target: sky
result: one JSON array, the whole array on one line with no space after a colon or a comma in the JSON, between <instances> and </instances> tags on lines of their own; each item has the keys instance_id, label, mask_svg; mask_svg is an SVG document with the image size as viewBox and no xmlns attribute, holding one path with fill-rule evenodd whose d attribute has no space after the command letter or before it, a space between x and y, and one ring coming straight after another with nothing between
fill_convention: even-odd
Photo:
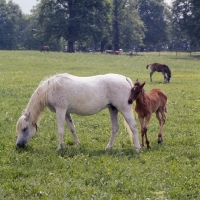
<instances>
[{"instance_id":1,"label":"sky","mask_svg":"<svg viewBox=\"0 0 200 200\"><path fill-rule=\"evenodd\" d=\"M35 5L39 3L39 1L35 0L12 0L13 2L19 5L21 9L24 14L31 14L30 10L34 7L32 6L37 6ZM171 0L165 0L166 3L170 4L171 2ZM5 1L8 2L8 0Z\"/></svg>"},{"instance_id":2,"label":"sky","mask_svg":"<svg viewBox=\"0 0 200 200\"><path fill-rule=\"evenodd\" d=\"M12 2L18 4L24 14L31 14L30 10L34 7L32 6L37 6L35 5L39 3L39 1L35 0L12 0ZM9 0L6 0L7 3Z\"/></svg>"}]
</instances>

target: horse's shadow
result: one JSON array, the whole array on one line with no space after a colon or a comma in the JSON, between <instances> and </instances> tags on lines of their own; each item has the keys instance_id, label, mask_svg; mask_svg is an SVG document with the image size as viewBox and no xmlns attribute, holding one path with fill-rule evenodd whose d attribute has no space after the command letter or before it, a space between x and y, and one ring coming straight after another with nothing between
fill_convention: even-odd
<instances>
[{"instance_id":1,"label":"horse's shadow","mask_svg":"<svg viewBox=\"0 0 200 200\"><path fill-rule=\"evenodd\" d=\"M153 145L153 147L149 149L145 147L144 147L139 151L132 147L128 148L114 149L116 148L108 149L97 149L93 150L89 149L83 145L77 146L66 146L60 150L58 151L58 155L62 157L72 157L80 155L86 155L89 157L100 157L105 155L109 157L128 157L128 159L135 158L137 158L144 153L146 153L150 151L154 151L159 150L157 149L161 147L161 144L157 145L159 146Z\"/></svg>"},{"instance_id":2,"label":"horse's shadow","mask_svg":"<svg viewBox=\"0 0 200 200\"><path fill-rule=\"evenodd\" d=\"M144 147L139 151L132 147L128 148L124 148L116 149L115 148L109 149L99 149L91 150L82 144L77 146L73 145L68 145L64 146L61 150L57 150L55 149L56 154L61 157L64 158L72 158L79 155L86 155L89 157L100 157L105 155L109 157L119 157L117 158L124 157L128 157L128 159L135 158L139 158L140 156L141 155L150 151L158 151L160 147L161 149L162 144L152 144L153 147L148 149L149 148ZM15 147L16 150L18 154L23 154L28 152L32 154L44 154L46 151L43 149L34 148L34 146L28 145L23 148L21 148Z\"/></svg>"}]
</instances>

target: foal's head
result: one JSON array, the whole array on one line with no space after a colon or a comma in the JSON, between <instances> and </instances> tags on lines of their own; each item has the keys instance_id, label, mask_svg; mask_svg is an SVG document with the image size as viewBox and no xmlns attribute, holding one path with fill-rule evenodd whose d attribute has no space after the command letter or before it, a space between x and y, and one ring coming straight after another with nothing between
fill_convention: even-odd
<instances>
[{"instance_id":1,"label":"foal's head","mask_svg":"<svg viewBox=\"0 0 200 200\"><path fill-rule=\"evenodd\" d=\"M144 83L140 83L138 80L138 78L134 84L133 89L132 87L128 102L130 104L132 104L134 100L136 100L142 92L143 90L143 86L145 85L145 81Z\"/></svg>"}]
</instances>

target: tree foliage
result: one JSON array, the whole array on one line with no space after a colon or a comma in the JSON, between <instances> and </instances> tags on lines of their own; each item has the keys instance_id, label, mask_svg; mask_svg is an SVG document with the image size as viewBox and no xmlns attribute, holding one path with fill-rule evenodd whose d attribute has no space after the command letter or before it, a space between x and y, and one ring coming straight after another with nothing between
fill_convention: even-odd
<instances>
[{"instance_id":1,"label":"tree foliage","mask_svg":"<svg viewBox=\"0 0 200 200\"><path fill-rule=\"evenodd\" d=\"M102 38L105 32L104 27L107 27L107 22L109 22L109 18L108 13L109 13L110 5L106 0L97 1L93 0L57 0L51 1L45 0L41 0L39 7L39 13L38 22L40 23L41 31L45 39L58 38L62 37L68 41L68 51L73 53L74 49L74 45L75 41L83 40L87 40L91 36L94 40L94 42L98 38Z\"/></svg>"},{"instance_id":2,"label":"tree foliage","mask_svg":"<svg viewBox=\"0 0 200 200\"><path fill-rule=\"evenodd\" d=\"M41 45L50 45L52 50L61 50L61 47L67 42L68 52L74 52L74 48L81 50L88 48L95 50L109 48L115 50L120 48L131 49L139 46L148 50L161 50L161 47L168 47L172 50L193 47L199 47L200 43L200 1L194 0L173 0L172 9L162 0L50 0L41 0L32 11L31 15L24 15L19 6L10 0L6 4L6 0L0 0L0 49L19 49L23 47L27 49L39 49Z\"/></svg>"},{"instance_id":3,"label":"tree foliage","mask_svg":"<svg viewBox=\"0 0 200 200\"><path fill-rule=\"evenodd\" d=\"M113 31L113 42L114 50L119 50L119 46L123 46L126 48L132 49L134 45L135 46L138 45L142 45L143 41L142 40L144 37L144 32L145 30L143 22L141 21L138 13L135 7L136 7L136 2L133 0L113 0L113 6L112 17L113 25L112 23Z\"/></svg>"},{"instance_id":4,"label":"tree foliage","mask_svg":"<svg viewBox=\"0 0 200 200\"><path fill-rule=\"evenodd\" d=\"M147 31L145 35L144 42L145 46L149 49L156 49L156 46L164 45L166 44L168 40L167 33L167 25L168 21L167 20L166 9L167 9L166 5L163 0L139 0L138 7L139 14L147 29Z\"/></svg>"},{"instance_id":5,"label":"tree foliage","mask_svg":"<svg viewBox=\"0 0 200 200\"><path fill-rule=\"evenodd\" d=\"M5 0L1 0L0 3L0 49L16 49L19 43L20 35L20 22L22 18L22 14L21 10L17 4L15 4L11 1L10 0L7 4Z\"/></svg>"},{"instance_id":6,"label":"tree foliage","mask_svg":"<svg viewBox=\"0 0 200 200\"><path fill-rule=\"evenodd\" d=\"M192 46L196 46L200 45L200 1L194 0L174 0L173 3L172 9L173 15L173 21L174 29L177 34L178 35L180 40L187 39L189 39L190 43Z\"/></svg>"}]
</instances>

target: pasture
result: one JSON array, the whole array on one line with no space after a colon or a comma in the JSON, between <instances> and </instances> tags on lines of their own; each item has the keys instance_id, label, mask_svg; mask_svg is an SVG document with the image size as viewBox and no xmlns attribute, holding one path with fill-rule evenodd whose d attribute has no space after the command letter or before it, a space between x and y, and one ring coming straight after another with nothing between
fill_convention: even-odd
<instances>
[{"instance_id":1,"label":"pasture","mask_svg":"<svg viewBox=\"0 0 200 200\"><path fill-rule=\"evenodd\" d=\"M80 53L70 54L54 52L44 53L33 51L0 51L0 103L1 107L0 118L0 199L11 199L15 200L30 199L132 199L140 200L189 199L200 199L200 90L200 54L196 53L189 57L186 53L162 53L143 53L130 57L126 55L110 55L95 53L84 54ZM76 129L81 145L75 147L72 135L65 125L64 146L60 151L56 150L58 141L56 116L46 108L43 113L38 131L24 149L16 149L16 123L32 94L39 84L41 80L52 75L67 72L79 76L89 76L108 73L118 73L130 77L133 82L137 79L142 82L146 81L145 88L148 92L151 88L160 88L168 95L168 111L166 123L163 129L163 144L157 144L157 135L159 126L154 113L148 127L148 137L150 141L151 149L144 148L139 154L131 145L128 133L124 130L122 117L119 113L119 129L112 150L104 150L111 134L111 127L108 109L94 115L85 117L72 115ZM155 72L153 76L153 82L150 82L149 77L150 70L146 70L146 65L151 62L158 62L166 64L170 67L172 74L171 83L167 84L163 83L163 74ZM134 114L139 131L140 127L134 110ZM139 133L140 143L141 137Z\"/></svg>"}]
</instances>

